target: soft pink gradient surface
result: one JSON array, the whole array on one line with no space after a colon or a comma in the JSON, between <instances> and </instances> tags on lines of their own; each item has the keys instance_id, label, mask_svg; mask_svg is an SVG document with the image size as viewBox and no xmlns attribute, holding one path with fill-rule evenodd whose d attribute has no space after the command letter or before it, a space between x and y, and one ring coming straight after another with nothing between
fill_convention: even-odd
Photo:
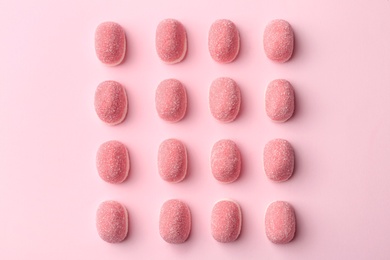
<instances>
[{"instance_id":1,"label":"soft pink gradient surface","mask_svg":"<svg viewBox=\"0 0 390 260\"><path fill-rule=\"evenodd\" d=\"M158 0L132 1L19 1L0 2L0 238L0 259L298 259L389 259L390 255L390 159L390 0L348 0L342 1L276 0L236 1L228 0L200 1ZM125 86L128 95L129 109L126 120L118 126L106 126L98 119L93 106L95 88L103 80L116 80ZM107 184L99 178L95 165L95 155L100 144L111 139L119 140L128 147L132 166L128 179L120 185ZM220 124L210 114L208 103L208 90L213 79L223 76L230 77L239 84L242 96L241 110L236 120L228 124ZM160 62L155 49L155 32L157 24L164 18L175 18L184 24L188 37L188 53L180 64L167 65ZM167 244L159 235L159 210L165 200L177 198L188 204L192 214L192 231L187 242L180 245ZM95 227L95 214L99 203L106 200L116 200L126 206L130 214L129 236L123 243L112 245L100 240ZM94 32L98 24L108 20L118 22L126 31L128 48L124 62L116 67L105 67L96 57L94 47ZM262 153L264 145L273 138L284 138L293 145L296 155L296 167L293 177L285 183L275 183L267 179L263 170ZM175 125L159 119L155 108L155 88L165 78L177 78L187 87L188 109L185 118ZM213 240L210 229L211 213L214 202L224 198L231 198L240 204L243 216L242 233L235 243L222 244ZM296 238L288 245L273 245L264 233L264 215L268 204L276 200L288 201L295 208L297 220ZM231 19L240 31L241 49L236 60L229 64L218 64L210 57L207 44L209 27L217 19ZM157 173L157 153L159 144L166 138L178 138L187 146L189 160L188 175L183 182L176 184L165 183ZM292 59L284 64L276 64L267 59L263 50L262 37L266 23L277 18L286 19L294 29L296 45ZM212 177L209 159L212 145L221 138L232 139L240 148L242 159L242 175L235 183L223 185ZM277 78L288 79L294 87L296 96L296 112L288 122L279 125L270 121L265 112L264 97L267 84Z\"/></svg>"}]
</instances>

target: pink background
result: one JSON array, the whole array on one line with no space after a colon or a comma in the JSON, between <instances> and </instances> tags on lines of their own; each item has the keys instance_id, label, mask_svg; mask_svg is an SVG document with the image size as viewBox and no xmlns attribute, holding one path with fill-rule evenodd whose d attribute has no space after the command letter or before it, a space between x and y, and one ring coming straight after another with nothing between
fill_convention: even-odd
<instances>
[{"instance_id":1,"label":"pink background","mask_svg":"<svg viewBox=\"0 0 390 260\"><path fill-rule=\"evenodd\" d=\"M307 259L390 259L390 157L390 0L346 0L342 1L276 0L240 1L227 0L181 1L177 0L111 1L2 1L0 7L0 259ZM169 198L180 198L190 206L193 218L193 227L189 240L180 246L164 243L158 233L158 217L161 204ZM237 120L229 124L220 124L211 117L208 106L208 89L212 80L221 76L231 76L240 85L243 99L242 109ZM110 139L116 139L126 144L131 155L132 169L127 181L119 185L108 185L98 177L95 166L95 155L99 144ZM117 80L126 87L129 101L129 113L124 123L114 127L105 126L97 117L93 105L95 87L103 80ZM165 65L157 58L154 43L156 25L164 18L177 18L186 28L189 42L187 58L177 65ZM107 19L120 23L126 31L129 49L124 63L114 68L104 66L96 58L93 39L96 26ZM187 88L189 103L188 112L184 120L176 124L169 124L159 119L154 107L154 93L159 81L170 77L180 79ZM126 206L130 215L130 232L128 238L121 244L107 244L98 237L95 226L95 212L99 203L109 199L117 200ZM216 64L209 55L207 45L208 28L217 18L227 18L236 23L241 35L241 50L236 61L226 65ZM271 138L286 138L296 150L296 170L293 178L284 183L273 183L266 178L262 168L262 149ZM241 204L243 215L242 234L236 242L224 245L214 241L210 233L210 215L213 204L221 198L231 198ZM187 146L189 157L189 175L181 184L169 184L161 180L157 173L157 148L161 141L170 137L181 139ZM238 181L228 185L217 183L210 173L209 158L212 145L221 138L230 138L238 144L243 157L243 172ZM275 18L282 18L290 22L295 31L296 47L292 61L281 65L273 63L266 58L262 46L262 34L266 23ZM273 245L264 234L264 215L267 205L275 200L286 200L295 207L297 218L297 237L288 245ZM285 78L295 86L297 104L295 116L285 124L275 124L267 118L264 109L264 94L267 83L276 78Z\"/></svg>"}]
</instances>

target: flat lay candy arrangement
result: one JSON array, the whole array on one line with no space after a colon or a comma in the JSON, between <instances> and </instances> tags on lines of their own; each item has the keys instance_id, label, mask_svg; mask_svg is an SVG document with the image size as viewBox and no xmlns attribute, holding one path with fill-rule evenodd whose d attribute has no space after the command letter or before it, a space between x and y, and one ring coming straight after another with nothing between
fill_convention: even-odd
<instances>
[{"instance_id":1,"label":"flat lay candy arrangement","mask_svg":"<svg viewBox=\"0 0 390 260\"><path fill-rule=\"evenodd\" d=\"M176 19L165 19L157 25L155 35L155 45L157 56L162 62L162 66L180 66L180 62L186 58L188 43L186 27ZM221 124L228 124L238 118L243 100L239 86L232 77L219 77L210 83L209 94L209 105L210 115ZM97 174L102 180L113 185L119 185L128 178L131 167L131 155L125 145L118 140L108 140L99 146L96 156L96 164ZM102 122L113 127L119 124L127 117L128 99L126 88L114 79L110 79L99 84L95 90L94 105L97 116ZM162 239L171 244L185 243L191 232L192 221L191 206L178 198L165 201L161 208L159 218L159 232ZM186 115L188 103L187 89L177 78L169 78L160 82L155 91L155 108L159 118L169 124L179 124ZM159 166L155 176L163 181L177 185L186 178L188 162L186 145L180 140L171 138L163 141L156 149L158 156L154 162ZM240 179L242 160L240 149L234 141L229 139L221 139L212 146L210 153L210 175L223 185L231 185ZM226 19L218 19L209 27L208 46L211 59L220 64L233 63L240 51L240 33L233 21ZM242 224L242 213L239 202L232 199L223 199L216 202L210 214L210 235L217 241L223 243L233 242L239 238ZM117 243L122 241L128 236L130 216L126 208L119 201L109 200L101 203L97 210L96 217L97 232L101 239L109 243ZM295 162L294 149L289 142L282 137L268 141L263 150L263 173L273 182L286 182L293 175ZM119 66L126 55L126 34L122 26L114 22L104 22L97 26L95 33L95 49L98 60L103 64L109 66ZM296 219L293 206L286 201L274 201L266 208L264 217L266 237L275 244L284 244L293 241L296 229ZM268 58L281 66L292 57L294 50L294 30L286 20L278 19L269 22L263 33L263 49ZM283 127L283 123L293 116L295 108L295 89L287 79L274 79L267 87L264 100L266 115L273 121Z\"/></svg>"},{"instance_id":2,"label":"flat lay candy arrangement","mask_svg":"<svg viewBox=\"0 0 390 260\"><path fill-rule=\"evenodd\" d=\"M207 259L268 259L273 260L390 259L390 207L386 206L390 196L390 119L390 1L228 0L196 1L165 0L125 1L121 0L83 1L16 0L1 1L0 120L0 259L59 259L125 260L130 259Z\"/></svg>"}]
</instances>

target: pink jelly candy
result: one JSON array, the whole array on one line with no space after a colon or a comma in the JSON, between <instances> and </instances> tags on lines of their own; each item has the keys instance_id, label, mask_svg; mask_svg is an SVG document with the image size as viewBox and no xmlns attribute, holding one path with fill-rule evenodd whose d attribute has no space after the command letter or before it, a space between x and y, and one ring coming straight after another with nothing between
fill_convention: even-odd
<instances>
[{"instance_id":1,"label":"pink jelly candy","mask_svg":"<svg viewBox=\"0 0 390 260\"><path fill-rule=\"evenodd\" d=\"M211 156L211 170L214 177L219 181L225 183L230 183L235 181L239 177L241 169L241 155L239 150L236 144L231 140L222 139L215 143L212 149Z\"/></svg>"},{"instance_id":2,"label":"pink jelly candy","mask_svg":"<svg viewBox=\"0 0 390 260\"><path fill-rule=\"evenodd\" d=\"M285 181L289 179L293 173L295 157L293 148L289 142L283 139L275 139L270 141L265 145L263 157L264 167L265 172L268 178L274 181L279 182Z\"/></svg>"},{"instance_id":3,"label":"pink jelly candy","mask_svg":"<svg viewBox=\"0 0 390 260\"><path fill-rule=\"evenodd\" d=\"M294 47L294 35L293 30L290 24L284 20L278 19L270 22L266 27L264 32L263 39L264 50L266 55L270 60L275 61L281 63L288 61L291 57L293 53Z\"/></svg>"},{"instance_id":4,"label":"pink jelly candy","mask_svg":"<svg viewBox=\"0 0 390 260\"><path fill-rule=\"evenodd\" d=\"M158 87L156 91L155 101L156 105L156 109L159 117L166 121L171 122L176 122L181 120L185 116L187 105L187 100L186 91L184 87L181 82L175 79L168 79L161 82Z\"/></svg>"},{"instance_id":5,"label":"pink jelly candy","mask_svg":"<svg viewBox=\"0 0 390 260\"><path fill-rule=\"evenodd\" d=\"M284 244L290 242L294 237L296 229L296 222L295 213L293 207L289 203L282 201L277 201L270 204L266 210L265 219L265 229L266 235L270 241L276 244Z\"/></svg>"},{"instance_id":6,"label":"pink jelly candy","mask_svg":"<svg viewBox=\"0 0 390 260\"><path fill-rule=\"evenodd\" d=\"M241 103L241 93L239 87L233 79L225 77L221 77L214 80L211 85L209 93L209 105L212 116L221 122L225 122L225 123L233 121L237 116L239 112Z\"/></svg>"},{"instance_id":7,"label":"pink jelly candy","mask_svg":"<svg viewBox=\"0 0 390 260\"><path fill-rule=\"evenodd\" d=\"M156 49L158 55L162 61L168 64L173 64L182 61L186 54L187 48L187 40L186 31L183 25L178 21L174 19L166 19L161 21L157 27L156 34Z\"/></svg>"},{"instance_id":8,"label":"pink jelly candy","mask_svg":"<svg viewBox=\"0 0 390 260\"><path fill-rule=\"evenodd\" d=\"M287 80L281 79L277 79L270 82L266 90L265 103L266 112L269 118L277 122L284 122L288 120L293 114L295 109L295 100L293 87L291 85Z\"/></svg>"},{"instance_id":9,"label":"pink jelly candy","mask_svg":"<svg viewBox=\"0 0 390 260\"><path fill-rule=\"evenodd\" d=\"M118 124L122 122L126 116L127 112L127 97L126 92L124 88L120 83L113 81L105 81L100 83L96 90L94 102L95 110L99 118L104 122L110 125L114 125Z\"/></svg>"},{"instance_id":10,"label":"pink jelly candy","mask_svg":"<svg viewBox=\"0 0 390 260\"><path fill-rule=\"evenodd\" d=\"M117 243L122 241L126 238L128 231L128 214L126 208L121 204L115 201L106 201L101 203L97 211L96 218L96 225L99 236L105 241L109 243Z\"/></svg>"},{"instance_id":11,"label":"pink jelly candy","mask_svg":"<svg viewBox=\"0 0 390 260\"><path fill-rule=\"evenodd\" d=\"M223 19L219 20L216 20L212 25L209 31L208 45L210 54L213 59L217 62L222 63L227 63L231 62L235 59L238 54L240 47L240 39L239 32L235 24L229 20Z\"/></svg>"},{"instance_id":12,"label":"pink jelly candy","mask_svg":"<svg viewBox=\"0 0 390 260\"><path fill-rule=\"evenodd\" d=\"M125 32L122 27L118 24L114 22L105 22L100 24L97 28L95 32L95 48L96 54L99 60L103 63L110 66L114 66L120 64L125 56L126 50L126 41Z\"/></svg>"},{"instance_id":13,"label":"pink jelly candy","mask_svg":"<svg viewBox=\"0 0 390 260\"><path fill-rule=\"evenodd\" d=\"M96 163L99 176L105 181L114 184L121 183L127 178L130 167L130 161L128 151L124 144L118 141L112 140L101 144L98 150L96 159Z\"/></svg>"},{"instance_id":14,"label":"pink jelly candy","mask_svg":"<svg viewBox=\"0 0 390 260\"><path fill-rule=\"evenodd\" d=\"M174 139L167 139L160 144L158 154L158 170L160 175L162 179L168 182L175 183L182 181L185 177L187 172L187 153L186 148L182 142L178 140Z\"/></svg>"},{"instance_id":15,"label":"pink jelly candy","mask_svg":"<svg viewBox=\"0 0 390 260\"><path fill-rule=\"evenodd\" d=\"M221 200L215 204L212 211L211 222L211 231L213 238L217 241L222 243L226 243L235 241L238 237L241 231L241 227L242 219L241 210L239 204L230 200Z\"/></svg>"},{"instance_id":16,"label":"pink jelly candy","mask_svg":"<svg viewBox=\"0 0 390 260\"><path fill-rule=\"evenodd\" d=\"M191 213L189 207L183 202L179 200L173 199L165 202L161 208L160 214L159 225L159 229L161 237L167 242L173 244L177 244L185 242L188 238L191 230Z\"/></svg>"}]
</instances>

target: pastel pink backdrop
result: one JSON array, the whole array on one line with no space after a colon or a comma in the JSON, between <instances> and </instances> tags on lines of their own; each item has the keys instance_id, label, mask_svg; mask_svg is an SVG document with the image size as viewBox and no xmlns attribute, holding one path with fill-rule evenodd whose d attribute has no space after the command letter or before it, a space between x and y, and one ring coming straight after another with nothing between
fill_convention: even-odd
<instances>
[{"instance_id":1,"label":"pastel pink backdrop","mask_svg":"<svg viewBox=\"0 0 390 260\"><path fill-rule=\"evenodd\" d=\"M240 1L227 0L201 1L156 0L134 1L18 1L0 1L0 259L291 259L389 259L390 139L390 4L389 0L297 1L278 0ZM95 88L102 80L117 80L126 87L129 103L129 113L124 123L114 127L106 126L100 122L94 111L93 102ZM164 242L158 234L158 217L161 204L169 198L179 198L186 202L192 211L193 227L189 240L182 245L171 245ZM242 109L236 121L229 124L220 124L211 117L208 106L208 88L213 79L221 76L230 76L240 85L242 93ZM109 139L116 139L126 144L130 152L132 167L128 180L120 185L106 184L97 176L95 158L98 146ZM154 44L154 34L157 23L165 18L177 18L186 27L188 38L188 53L184 61L176 65L164 65L157 57ZM123 26L127 34L128 50L124 63L112 68L101 65L94 52L94 31L99 22L113 20ZM107 244L98 237L95 226L95 213L99 202L109 199L117 200L127 207L130 217L129 237L121 244ZM188 95L188 112L184 120L176 124L169 124L159 119L154 106L154 94L159 81L171 77L179 79L186 87ZM262 149L271 138L286 138L296 150L296 170L292 178L284 183L273 183L266 178L262 168ZM241 50L236 61L225 65L216 64L209 55L207 45L208 28L218 18L231 19L238 27L241 37ZM181 184L169 184L161 180L157 173L157 148L161 141L172 136L186 143L189 157L189 175ZM267 205L275 200L286 200L295 207L297 218L297 237L288 245L275 245L267 240L264 230L264 215ZM284 64L276 64L267 59L262 48L262 33L267 22L279 17L290 22L295 31L296 47L292 60ZM210 231L211 210L215 202L223 198L235 199L241 206L243 215L242 233L236 242L223 245L213 240ZM231 138L239 146L243 159L242 175L235 183L224 185L213 179L210 171L209 158L212 145L221 138ZM264 95L267 83L276 78L285 78L291 82L296 92L296 113L286 124L275 124L265 116Z\"/></svg>"}]
</instances>

